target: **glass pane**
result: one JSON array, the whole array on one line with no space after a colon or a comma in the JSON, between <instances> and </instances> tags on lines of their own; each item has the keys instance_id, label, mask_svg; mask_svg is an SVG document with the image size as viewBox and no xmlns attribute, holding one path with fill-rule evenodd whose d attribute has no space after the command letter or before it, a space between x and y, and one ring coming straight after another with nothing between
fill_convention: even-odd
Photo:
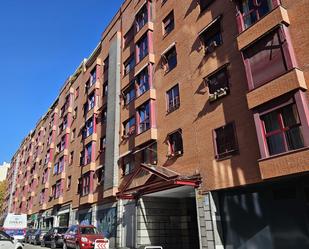
<instances>
[{"instance_id":1,"label":"glass pane","mask_svg":"<svg viewBox=\"0 0 309 249\"><path fill-rule=\"evenodd\" d=\"M281 133L277 134L276 134L266 138L269 152L270 155L273 155L281 153L286 151L284 144L283 134Z\"/></svg>"},{"instance_id":2,"label":"glass pane","mask_svg":"<svg viewBox=\"0 0 309 249\"><path fill-rule=\"evenodd\" d=\"M304 147L304 144L302 135L300 127L295 127L287 131L286 132L286 138L289 150L293 150L298 149Z\"/></svg>"},{"instance_id":3,"label":"glass pane","mask_svg":"<svg viewBox=\"0 0 309 249\"><path fill-rule=\"evenodd\" d=\"M280 129L279 123L278 120L278 115L276 111L267 114L261 117L264 123L266 133Z\"/></svg>"},{"instance_id":4,"label":"glass pane","mask_svg":"<svg viewBox=\"0 0 309 249\"><path fill-rule=\"evenodd\" d=\"M259 18L261 18L267 14L270 10L272 6L271 4L271 0L258 0L257 3L258 1L258 6Z\"/></svg>"},{"instance_id":5,"label":"glass pane","mask_svg":"<svg viewBox=\"0 0 309 249\"><path fill-rule=\"evenodd\" d=\"M298 116L297 109L295 104L291 105L290 105L283 108L281 112L282 117L283 121L285 127L289 127L300 123L299 117Z\"/></svg>"}]
</instances>

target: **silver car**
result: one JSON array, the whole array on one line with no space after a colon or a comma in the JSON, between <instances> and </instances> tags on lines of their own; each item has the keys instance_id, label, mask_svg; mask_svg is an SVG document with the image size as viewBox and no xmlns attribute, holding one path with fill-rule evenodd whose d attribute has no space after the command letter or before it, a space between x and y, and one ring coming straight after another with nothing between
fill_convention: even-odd
<instances>
[{"instance_id":1,"label":"silver car","mask_svg":"<svg viewBox=\"0 0 309 249\"><path fill-rule=\"evenodd\" d=\"M9 236L9 235L2 231L0 231L0 249L22 249L24 248L22 243L18 242L15 238L15 241L14 238Z\"/></svg>"}]
</instances>

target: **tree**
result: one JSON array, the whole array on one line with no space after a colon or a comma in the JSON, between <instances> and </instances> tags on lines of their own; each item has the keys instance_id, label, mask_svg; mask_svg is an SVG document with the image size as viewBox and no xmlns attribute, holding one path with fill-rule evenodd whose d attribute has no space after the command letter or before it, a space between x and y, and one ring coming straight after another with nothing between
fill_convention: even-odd
<instances>
[{"instance_id":1,"label":"tree","mask_svg":"<svg viewBox=\"0 0 309 249\"><path fill-rule=\"evenodd\" d=\"M3 207L3 203L5 200L5 196L7 192L7 180L4 180L0 182L0 211L2 212Z\"/></svg>"}]
</instances>

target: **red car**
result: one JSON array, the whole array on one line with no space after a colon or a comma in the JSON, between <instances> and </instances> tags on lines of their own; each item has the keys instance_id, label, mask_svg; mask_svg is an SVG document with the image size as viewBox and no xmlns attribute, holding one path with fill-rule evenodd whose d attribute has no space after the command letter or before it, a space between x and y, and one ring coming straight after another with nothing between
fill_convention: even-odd
<instances>
[{"instance_id":1,"label":"red car","mask_svg":"<svg viewBox=\"0 0 309 249\"><path fill-rule=\"evenodd\" d=\"M66 232L64 235L63 249L71 248L78 249L93 249L94 247L95 240L100 239L104 239L104 236L101 234L99 234L95 226L91 225L72 225Z\"/></svg>"}]
</instances>

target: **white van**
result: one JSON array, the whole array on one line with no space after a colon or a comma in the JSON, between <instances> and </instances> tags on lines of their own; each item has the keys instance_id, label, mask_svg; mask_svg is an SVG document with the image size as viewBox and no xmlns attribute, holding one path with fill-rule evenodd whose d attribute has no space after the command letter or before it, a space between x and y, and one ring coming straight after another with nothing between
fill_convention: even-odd
<instances>
[{"instance_id":1,"label":"white van","mask_svg":"<svg viewBox=\"0 0 309 249\"><path fill-rule=\"evenodd\" d=\"M20 241L24 240L25 234L26 234L27 224L27 215L25 214L17 215L10 213L9 213L5 219L3 227L3 230L9 235L15 239Z\"/></svg>"}]
</instances>

